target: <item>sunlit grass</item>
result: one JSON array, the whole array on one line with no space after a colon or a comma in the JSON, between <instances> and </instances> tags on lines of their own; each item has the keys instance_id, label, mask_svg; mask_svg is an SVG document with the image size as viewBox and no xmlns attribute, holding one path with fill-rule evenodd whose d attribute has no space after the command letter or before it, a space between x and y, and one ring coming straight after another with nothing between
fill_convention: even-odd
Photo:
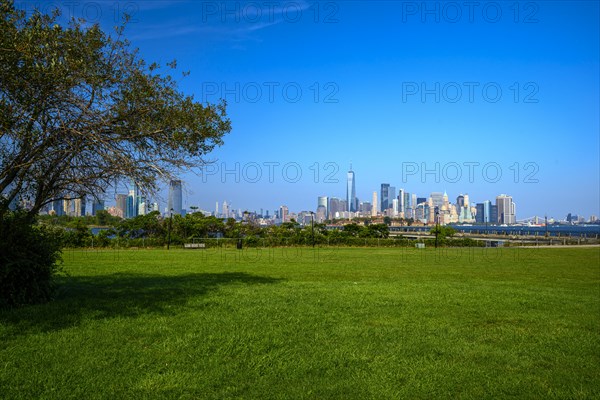
<instances>
[{"instance_id":1,"label":"sunlit grass","mask_svg":"<svg viewBox=\"0 0 600 400\"><path fill-rule=\"evenodd\" d=\"M72 251L64 253L66 277L61 278L61 292L54 303L0 313L0 398L316 398L509 398L591 398L600 396L600 264L598 249L426 249L301 249L195 250Z\"/></svg>"}]
</instances>

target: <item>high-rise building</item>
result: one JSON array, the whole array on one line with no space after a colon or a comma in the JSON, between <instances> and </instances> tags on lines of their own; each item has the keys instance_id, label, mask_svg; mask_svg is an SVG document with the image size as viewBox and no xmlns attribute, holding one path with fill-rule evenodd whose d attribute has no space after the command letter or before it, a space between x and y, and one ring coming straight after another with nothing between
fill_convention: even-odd
<instances>
[{"instance_id":1,"label":"high-rise building","mask_svg":"<svg viewBox=\"0 0 600 400\"><path fill-rule=\"evenodd\" d=\"M346 210L342 209L340 198L332 197L329 200L329 219L332 220L338 217L337 214Z\"/></svg>"},{"instance_id":2,"label":"high-rise building","mask_svg":"<svg viewBox=\"0 0 600 400\"><path fill-rule=\"evenodd\" d=\"M224 200L222 207L222 214L223 218L229 218L229 207L227 202L225 201Z\"/></svg>"},{"instance_id":3,"label":"high-rise building","mask_svg":"<svg viewBox=\"0 0 600 400\"><path fill-rule=\"evenodd\" d=\"M405 190L401 188L401 189L398 190L398 198L397 196L398 202L398 212L402 214L406 213L406 194Z\"/></svg>"},{"instance_id":4,"label":"high-rise building","mask_svg":"<svg viewBox=\"0 0 600 400\"><path fill-rule=\"evenodd\" d=\"M78 217L81 216L85 216L86 210L86 200L84 196L83 198L79 198L74 200L74 216Z\"/></svg>"},{"instance_id":5,"label":"high-rise building","mask_svg":"<svg viewBox=\"0 0 600 400\"><path fill-rule=\"evenodd\" d=\"M511 196L503 194L496 197L496 203L498 215L498 222L501 224L506 224L508 225L516 223L515 209L516 207L512 200Z\"/></svg>"},{"instance_id":6,"label":"high-rise building","mask_svg":"<svg viewBox=\"0 0 600 400\"><path fill-rule=\"evenodd\" d=\"M116 197L116 209L117 213L121 218L125 218L126 214L127 206L127 198L128 196L124 194L117 194Z\"/></svg>"},{"instance_id":7,"label":"high-rise building","mask_svg":"<svg viewBox=\"0 0 600 400\"><path fill-rule=\"evenodd\" d=\"M430 197L433 202L433 206L441 209L441 208L443 205L444 200L443 199L443 193L439 192L432 192L430 196Z\"/></svg>"},{"instance_id":8,"label":"high-rise building","mask_svg":"<svg viewBox=\"0 0 600 400\"><path fill-rule=\"evenodd\" d=\"M320 196L322 197L318 197L318 201L317 208L321 206L323 206L325 211L325 216L324 214L325 219L328 219L329 217L329 213L328 215L329 209L329 198L326 196Z\"/></svg>"},{"instance_id":9,"label":"high-rise building","mask_svg":"<svg viewBox=\"0 0 600 400\"><path fill-rule=\"evenodd\" d=\"M172 210L173 214L177 214L182 215L182 184L181 180L171 180L169 186L168 209L169 211Z\"/></svg>"},{"instance_id":10,"label":"high-rise building","mask_svg":"<svg viewBox=\"0 0 600 400\"><path fill-rule=\"evenodd\" d=\"M359 211L364 214L367 215L371 214L373 208L371 203L369 202L360 202L359 207Z\"/></svg>"},{"instance_id":11,"label":"high-rise building","mask_svg":"<svg viewBox=\"0 0 600 400\"><path fill-rule=\"evenodd\" d=\"M63 199L57 199L52 202L52 211L53 209L55 215L60 216L61 216L65 215L65 211L63 203Z\"/></svg>"},{"instance_id":12,"label":"high-rise building","mask_svg":"<svg viewBox=\"0 0 600 400\"><path fill-rule=\"evenodd\" d=\"M419 197L417 197L416 204L416 205L424 203L427 203L427 198Z\"/></svg>"},{"instance_id":13,"label":"high-rise building","mask_svg":"<svg viewBox=\"0 0 600 400\"><path fill-rule=\"evenodd\" d=\"M92 215L96 216L95 215L99 212L97 211L103 211L105 208L105 201L103 200L98 199L92 202Z\"/></svg>"},{"instance_id":14,"label":"high-rise building","mask_svg":"<svg viewBox=\"0 0 600 400\"><path fill-rule=\"evenodd\" d=\"M398 198L394 198L392 201L392 216L397 217L399 213L399 202Z\"/></svg>"},{"instance_id":15,"label":"high-rise building","mask_svg":"<svg viewBox=\"0 0 600 400\"><path fill-rule=\"evenodd\" d=\"M371 217L376 217L377 215L378 207L378 203L377 192L375 191L373 192L372 201Z\"/></svg>"},{"instance_id":16,"label":"high-rise building","mask_svg":"<svg viewBox=\"0 0 600 400\"><path fill-rule=\"evenodd\" d=\"M390 206L390 198L389 194L390 190L390 185L386 183L382 184L381 185L381 189L380 204L381 202L380 210L382 213L386 211Z\"/></svg>"},{"instance_id":17,"label":"high-rise building","mask_svg":"<svg viewBox=\"0 0 600 400\"><path fill-rule=\"evenodd\" d=\"M355 175L352 170L352 166L350 166L350 169L347 174L347 190L346 197L347 207L346 211L352 212L356 212L357 210L356 192L355 185Z\"/></svg>"},{"instance_id":18,"label":"high-rise building","mask_svg":"<svg viewBox=\"0 0 600 400\"><path fill-rule=\"evenodd\" d=\"M497 224L499 220L498 213L498 209L497 205L491 204L490 207L490 223L495 224Z\"/></svg>"},{"instance_id":19,"label":"high-rise building","mask_svg":"<svg viewBox=\"0 0 600 400\"><path fill-rule=\"evenodd\" d=\"M288 217L289 211L288 207L284 205L281 205L279 211L281 222L283 223L288 221Z\"/></svg>"}]
</instances>

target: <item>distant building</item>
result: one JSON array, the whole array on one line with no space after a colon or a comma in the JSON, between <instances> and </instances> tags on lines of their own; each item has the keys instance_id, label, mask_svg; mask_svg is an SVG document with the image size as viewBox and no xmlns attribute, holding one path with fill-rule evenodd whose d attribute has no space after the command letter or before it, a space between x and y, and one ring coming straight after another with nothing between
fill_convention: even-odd
<instances>
[{"instance_id":1,"label":"distant building","mask_svg":"<svg viewBox=\"0 0 600 400\"><path fill-rule=\"evenodd\" d=\"M380 198L380 210L383 214L390 206L390 185L386 183L382 184L381 183Z\"/></svg>"},{"instance_id":2,"label":"distant building","mask_svg":"<svg viewBox=\"0 0 600 400\"><path fill-rule=\"evenodd\" d=\"M325 214L324 216L326 220L327 219L329 218L329 198L326 196L325 196L318 197L318 199L317 209L322 206L323 208L324 206Z\"/></svg>"},{"instance_id":3,"label":"distant building","mask_svg":"<svg viewBox=\"0 0 600 400\"><path fill-rule=\"evenodd\" d=\"M95 215L99 212L97 211L101 211L105 210L105 201L103 200L96 200L92 202L92 215L96 216Z\"/></svg>"},{"instance_id":4,"label":"distant building","mask_svg":"<svg viewBox=\"0 0 600 400\"><path fill-rule=\"evenodd\" d=\"M168 210L173 210L173 213L176 214L183 215L182 200L182 184L181 180L171 180L169 186Z\"/></svg>"},{"instance_id":5,"label":"distant building","mask_svg":"<svg viewBox=\"0 0 600 400\"><path fill-rule=\"evenodd\" d=\"M347 206L346 211L355 212L357 211L356 188L355 190L355 175L352 170L352 166L350 166L350 169L347 174L347 181L346 202Z\"/></svg>"},{"instance_id":6,"label":"distant building","mask_svg":"<svg viewBox=\"0 0 600 400\"><path fill-rule=\"evenodd\" d=\"M371 215L372 217L376 217L377 216L378 206L378 202L377 193L378 192L374 191L372 197L372 204Z\"/></svg>"},{"instance_id":7,"label":"distant building","mask_svg":"<svg viewBox=\"0 0 600 400\"><path fill-rule=\"evenodd\" d=\"M126 214L127 206L127 198L128 196L124 194L117 194L116 197L116 214L122 218L125 218Z\"/></svg>"},{"instance_id":8,"label":"distant building","mask_svg":"<svg viewBox=\"0 0 600 400\"><path fill-rule=\"evenodd\" d=\"M510 225L516 223L515 209L516 207L513 201L511 196L503 194L496 197L496 203L498 215L498 223Z\"/></svg>"},{"instance_id":9,"label":"distant building","mask_svg":"<svg viewBox=\"0 0 600 400\"><path fill-rule=\"evenodd\" d=\"M289 218L288 213L289 215L289 210L287 206L283 205L281 205L279 211L280 219L282 223L287 222L288 222Z\"/></svg>"}]
</instances>

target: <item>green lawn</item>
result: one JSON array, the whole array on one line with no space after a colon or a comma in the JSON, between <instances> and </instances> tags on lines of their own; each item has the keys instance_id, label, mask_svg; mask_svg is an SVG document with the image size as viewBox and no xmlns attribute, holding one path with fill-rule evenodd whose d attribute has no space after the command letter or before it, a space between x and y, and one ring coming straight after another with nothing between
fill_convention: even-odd
<instances>
[{"instance_id":1,"label":"green lawn","mask_svg":"<svg viewBox=\"0 0 600 400\"><path fill-rule=\"evenodd\" d=\"M451 249L438 252L432 249L341 249L335 250L303 248L260 250L191 250L69 251L64 254L66 277L62 277L58 299L51 304L0 312L0 399L185 398L377 399L394 398L600 398L600 249Z\"/></svg>"}]
</instances>

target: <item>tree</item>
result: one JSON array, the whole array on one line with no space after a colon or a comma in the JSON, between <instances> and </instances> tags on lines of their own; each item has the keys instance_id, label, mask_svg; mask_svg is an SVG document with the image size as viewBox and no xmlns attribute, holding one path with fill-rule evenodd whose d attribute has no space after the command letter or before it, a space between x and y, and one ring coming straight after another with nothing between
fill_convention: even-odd
<instances>
[{"instance_id":1,"label":"tree","mask_svg":"<svg viewBox=\"0 0 600 400\"><path fill-rule=\"evenodd\" d=\"M14 6L13 0L0 0L0 300L0 306L12 306L51 299L55 266L60 257L60 243L50 238L49 227L35 226L35 217L45 204L64 198L98 197L112 184L121 179L132 179L147 195L156 192L160 181L172 180L179 172L203 167L206 155L222 143L222 138L231 128L224 101L216 105L199 103L178 89L178 83L157 64L147 64L122 36L127 18L112 38L97 26L73 19L68 25L60 25L58 11L50 15L35 12L29 17ZM27 200L28 212L9 213L10 204L18 200ZM89 230L78 227L75 243L81 245ZM174 61L166 65L173 71L177 66Z\"/></svg>"},{"instance_id":2,"label":"tree","mask_svg":"<svg viewBox=\"0 0 600 400\"><path fill-rule=\"evenodd\" d=\"M89 26L82 21L73 20L65 27L58 23L58 12L48 15L37 12L28 17L9 0L0 0L0 192L5 200L0 203L0 215L6 212L11 201L22 199L31 202L30 215L36 215L44 205L68 195L75 198L87 195L97 196L118 179L132 179L147 193L156 193L159 181L172 179L183 170L195 170L205 163L204 157L215 147L222 144L222 138L231 128L224 101L216 105L199 103L178 90L178 82L168 74L161 73L164 67L154 64L148 65L122 36L126 22L117 29L115 38L105 34L97 24ZM166 65L172 69L176 69L176 61Z\"/></svg>"}]
</instances>

